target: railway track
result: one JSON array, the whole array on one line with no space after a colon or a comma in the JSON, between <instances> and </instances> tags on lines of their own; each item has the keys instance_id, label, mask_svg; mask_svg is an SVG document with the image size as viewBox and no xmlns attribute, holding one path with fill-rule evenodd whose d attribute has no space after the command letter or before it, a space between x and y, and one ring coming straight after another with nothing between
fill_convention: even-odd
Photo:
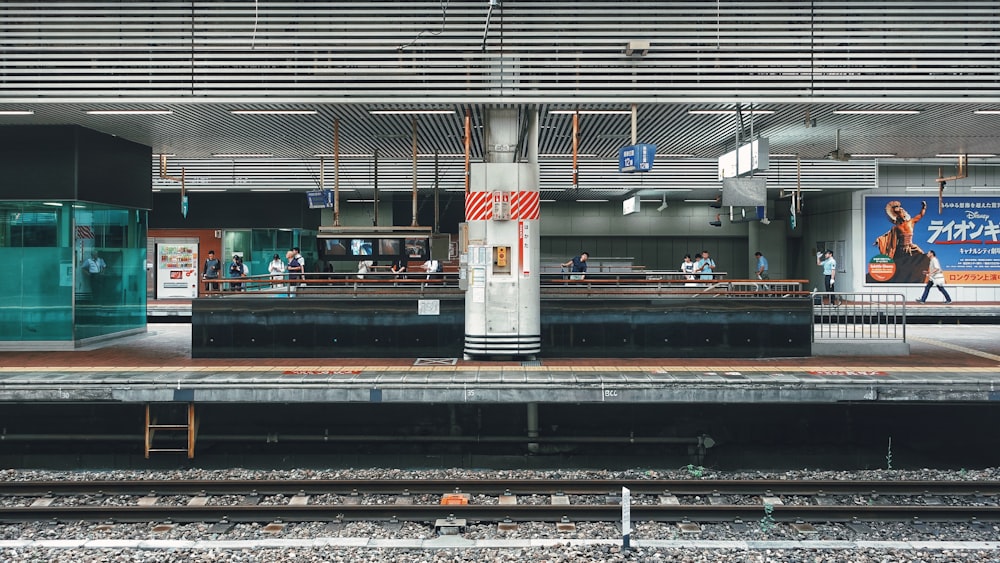
<instances>
[{"instance_id":1,"label":"railway track","mask_svg":"<svg viewBox=\"0 0 1000 563\"><path fill-rule=\"evenodd\" d=\"M512 523L517 522L614 522L620 520L622 486L631 491L630 513L633 521L678 522L731 522L760 520L764 516L776 522L918 521L933 522L975 522L1000 521L1000 482L932 481L702 480L394 480L278 480L46 481L0 482L0 522L61 521L169 522L317 522L380 521Z\"/></svg>"}]
</instances>

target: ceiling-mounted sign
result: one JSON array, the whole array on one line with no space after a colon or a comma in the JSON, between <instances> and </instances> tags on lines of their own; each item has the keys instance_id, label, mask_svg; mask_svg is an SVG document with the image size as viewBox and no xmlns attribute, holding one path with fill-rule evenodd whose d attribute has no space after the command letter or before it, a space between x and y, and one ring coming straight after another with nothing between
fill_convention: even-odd
<instances>
[{"instance_id":1,"label":"ceiling-mounted sign","mask_svg":"<svg viewBox=\"0 0 1000 563\"><path fill-rule=\"evenodd\" d=\"M638 144L624 147L619 149L619 172L648 172L652 167L654 161L656 146L652 144Z\"/></svg>"},{"instance_id":2,"label":"ceiling-mounted sign","mask_svg":"<svg viewBox=\"0 0 1000 563\"><path fill-rule=\"evenodd\" d=\"M769 169L769 139L763 137L743 145L736 150L731 151L720 156L718 161L719 179L730 178L761 170Z\"/></svg>"},{"instance_id":3,"label":"ceiling-mounted sign","mask_svg":"<svg viewBox=\"0 0 1000 563\"><path fill-rule=\"evenodd\" d=\"M623 209L622 214L627 215L641 212L640 196L636 195L623 200Z\"/></svg>"},{"instance_id":4,"label":"ceiling-mounted sign","mask_svg":"<svg viewBox=\"0 0 1000 563\"><path fill-rule=\"evenodd\" d=\"M309 208L324 208L333 207L333 191L329 189L325 189L323 190L315 190L306 192L307 199Z\"/></svg>"}]
</instances>

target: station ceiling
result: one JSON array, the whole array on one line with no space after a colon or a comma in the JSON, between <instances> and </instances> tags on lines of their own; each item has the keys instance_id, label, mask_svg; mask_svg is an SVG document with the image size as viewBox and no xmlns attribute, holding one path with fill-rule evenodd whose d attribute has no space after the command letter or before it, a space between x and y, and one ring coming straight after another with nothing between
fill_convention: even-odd
<instances>
[{"instance_id":1,"label":"station ceiling","mask_svg":"<svg viewBox=\"0 0 1000 563\"><path fill-rule=\"evenodd\" d=\"M657 145L656 176L618 174L618 148L632 143L631 105L610 103L579 105L545 104L519 106L523 111L538 110L542 196L564 201L597 196L619 199L636 193L649 198L708 198L718 191L717 179L703 176L712 161L735 147L738 130L741 142L756 136L768 137L772 163L792 170L797 159L828 167L824 173L835 175L850 165L878 161L945 167L954 166L956 154L969 154L971 165L998 163L1000 115L975 112L1000 108L979 103L829 104L775 103L752 107L726 103L696 104L636 104L636 141ZM320 156L325 160L326 187L332 187L336 121L341 186L357 190L355 197L369 197L375 160L383 170L382 183L399 191L410 186L413 154L416 146L421 190L431 185L428 176L438 174L442 186L454 190L464 182L464 124L466 112L470 115L471 162L483 162L482 128L488 107L441 104L328 104L303 102L279 103L216 103L142 104L40 103L30 107L34 115L0 117L0 124L76 124L150 146L155 154L150 173L156 174L157 155L166 154L172 175L183 165L208 177L240 168L266 178L262 184L238 180L191 183L189 189L217 187L228 190L246 190L250 184L279 189L304 190L317 188ZM88 113L103 110L147 109L153 107L171 112L163 115L108 115ZM573 111L578 111L578 185L573 183ZM384 110L445 110L451 113L421 114L373 114ZM232 112L263 112L304 111L298 114ZM670 172L663 169L667 162L676 165ZM706 109L730 113L705 114Z\"/></svg>"},{"instance_id":2,"label":"station ceiling","mask_svg":"<svg viewBox=\"0 0 1000 563\"><path fill-rule=\"evenodd\" d=\"M329 157L321 176L319 154L334 153L334 122L339 123L337 178L358 197L370 197L378 168L378 184L400 191L410 187L416 146L419 190L434 186L460 191L464 178L464 120L468 111L472 125L471 162L483 162L482 127L490 107L538 110L542 197L569 201L613 190L617 199L636 193L648 198L707 197L719 191L714 159L735 148L737 138L768 137L773 162L767 185L783 184L802 167L819 190L869 187L874 161L933 167L954 165L952 154L970 154L970 166L1000 164L1000 151L1000 55L997 50L1000 16L995 0L874 2L864 1L766 0L750 3L575 0L413 2L409 0L156 1L62 0L55 2L6 2L0 13L0 124L77 124L150 146L155 154L168 154L170 175L187 169L191 190L315 189L332 175ZM618 174L617 150L632 143L631 108L635 107L636 141L657 145L657 162L648 174ZM565 111L579 111L577 184L573 184L573 118ZM89 111L161 109L158 115L107 115ZM381 110L448 110L432 115L372 114ZM160 181L153 160L154 189L177 189ZM34 113L4 116L3 110Z\"/></svg>"}]
</instances>

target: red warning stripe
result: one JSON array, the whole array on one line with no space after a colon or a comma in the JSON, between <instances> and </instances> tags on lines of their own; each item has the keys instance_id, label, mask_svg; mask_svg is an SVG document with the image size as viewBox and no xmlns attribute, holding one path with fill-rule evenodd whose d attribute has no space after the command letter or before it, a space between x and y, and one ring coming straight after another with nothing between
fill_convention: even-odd
<instances>
[{"instance_id":1,"label":"red warning stripe","mask_svg":"<svg viewBox=\"0 0 1000 563\"><path fill-rule=\"evenodd\" d=\"M523 191L515 193L511 203L511 218L523 220L535 220L539 219L540 209L540 196L539 192Z\"/></svg>"},{"instance_id":2,"label":"red warning stripe","mask_svg":"<svg viewBox=\"0 0 1000 563\"><path fill-rule=\"evenodd\" d=\"M511 193L511 220L538 220L540 215L540 193L532 191L521 191ZM492 220L492 211L493 193L488 191L470 192L466 198L465 211L466 221L487 220Z\"/></svg>"}]
</instances>

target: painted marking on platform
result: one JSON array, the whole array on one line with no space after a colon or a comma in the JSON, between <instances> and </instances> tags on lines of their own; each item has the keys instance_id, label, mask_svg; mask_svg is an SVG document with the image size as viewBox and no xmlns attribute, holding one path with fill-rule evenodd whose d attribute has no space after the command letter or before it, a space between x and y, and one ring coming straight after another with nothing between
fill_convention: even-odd
<instances>
[{"instance_id":1,"label":"painted marking on platform","mask_svg":"<svg viewBox=\"0 0 1000 563\"><path fill-rule=\"evenodd\" d=\"M1000 362L1000 356L986 352L966 347L937 340L927 338L910 336L909 340L921 342L927 344L957 351L995 361Z\"/></svg>"},{"instance_id":2,"label":"painted marking on platform","mask_svg":"<svg viewBox=\"0 0 1000 563\"><path fill-rule=\"evenodd\" d=\"M417 358L413 365L416 366L453 366L457 364L458 358Z\"/></svg>"},{"instance_id":3,"label":"painted marking on platform","mask_svg":"<svg viewBox=\"0 0 1000 563\"><path fill-rule=\"evenodd\" d=\"M889 374L883 371L846 370L821 370L817 371L807 371L808 375L831 376L888 376Z\"/></svg>"},{"instance_id":4,"label":"painted marking on platform","mask_svg":"<svg viewBox=\"0 0 1000 563\"><path fill-rule=\"evenodd\" d=\"M360 370L344 370L287 370L282 372L283 375L357 375L363 372Z\"/></svg>"}]
</instances>

